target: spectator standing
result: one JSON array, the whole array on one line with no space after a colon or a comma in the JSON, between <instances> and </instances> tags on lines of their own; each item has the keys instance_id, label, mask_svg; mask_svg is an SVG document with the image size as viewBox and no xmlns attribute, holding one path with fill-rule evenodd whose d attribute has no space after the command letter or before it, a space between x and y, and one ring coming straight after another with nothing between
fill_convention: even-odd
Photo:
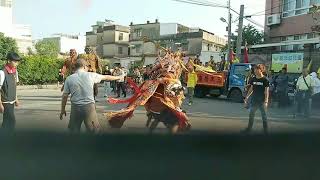
<instances>
[{"instance_id":1,"label":"spectator standing","mask_svg":"<svg viewBox=\"0 0 320 180\"><path fill-rule=\"evenodd\" d=\"M20 103L19 103L16 92L17 90L17 84L19 81L17 67L21 59L18 54L13 52L14 53L8 53L7 58L7 62L4 66L4 67L0 72L0 85L1 91L0 108L0 112L3 113L3 117L2 128L7 131L13 131L15 127L16 121L15 114L14 112L15 106L18 107Z\"/></svg>"},{"instance_id":2,"label":"spectator standing","mask_svg":"<svg viewBox=\"0 0 320 180\"><path fill-rule=\"evenodd\" d=\"M188 105L191 106L193 102L194 90L198 80L197 75L194 69L194 67L193 67L189 68L189 70L187 84L188 93L189 103Z\"/></svg>"},{"instance_id":3,"label":"spectator standing","mask_svg":"<svg viewBox=\"0 0 320 180\"><path fill-rule=\"evenodd\" d=\"M253 126L255 114L258 109L260 110L263 122L264 133L267 134L268 132L268 127L266 109L267 111L269 96L269 83L268 79L264 76L265 70L265 66L261 64L259 64L254 67L255 77L254 77L250 80L249 85L250 85L248 94L245 99L245 103L247 107L249 97L251 96L251 105L250 110L248 127L243 132L247 133L251 132Z\"/></svg>"},{"instance_id":4,"label":"spectator standing","mask_svg":"<svg viewBox=\"0 0 320 180\"><path fill-rule=\"evenodd\" d=\"M117 93L117 98L120 98L120 92L121 90L125 98L126 96L125 82L125 78L126 74L125 73L121 68L117 67L115 69L115 76L119 76L121 77L120 79L116 81Z\"/></svg>"},{"instance_id":5,"label":"spectator standing","mask_svg":"<svg viewBox=\"0 0 320 180\"><path fill-rule=\"evenodd\" d=\"M110 86L111 88L110 81L106 80L105 80L104 83L104 97L108 97ZM110 75L111 77L111 73L109 69L109 66L105 66L105 71L104 69L103 75Z\"/></svg>"},{"instance_id":6,"label":"spectator standing","mask_svg":"<svg viewBox=\"0 0 320 180\"><path fill-rule=\"evenodd\" d=\"M297 100L297 112L299 113L303 113L303 115L305 118L309 118L310 112L310 99L313 91L314 83L313 79L308 73L308 69L304 69L302 74L298 79L296 86L297 90L297 96L296 94Z\"/></svg>"},{"instance_id":7,"label":"spectator standing","mask_svg":"<svg viewBox=\"0 0 320 180\"><path fill-rule=\"evenodd\" d=\"M283 67L280 73L275 80L276 84L277 84L276 89L276 91L279 103L278 106L280 108L286 107L288 104L288 94L287 96L288 90L288 84L289 78L287 74L287 68Z\"/></svg>"}]
</instances>

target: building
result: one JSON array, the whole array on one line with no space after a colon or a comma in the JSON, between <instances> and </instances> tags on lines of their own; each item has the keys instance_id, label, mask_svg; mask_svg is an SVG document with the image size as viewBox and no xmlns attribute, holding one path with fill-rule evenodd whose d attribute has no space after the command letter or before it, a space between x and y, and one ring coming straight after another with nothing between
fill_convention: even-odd
<instances>
[{"instance_id":1,"label":"building","mask_svg":"<svg viewBox=\"0 0 320 180\"><path fill-rule=\"evenodd\" d=\"M45 38L42 40L47 40L55 42L59 48L59 52L62 54L68 54L71 48L76 50L78 54L83 53L84 53L85 46L86 44L86 40L84 36L78 35L59 34L55 34L51 37Z\"/></svg>"},{"instance_id":2,"label":"building","mask_svg":"<svg viewBox=\"0 0 320 180\"><path fill-rule=\"evenodd\" d=\"M186 26L176 23L160 23L157 19L154 23L149 21L145 24L130 24L130 58L136 60L140 60L143 55L146 59L145 64L152 64L157 56L158 54L158 50L155 44L160 44L162 47L172 49L173 51L180 50L184 52L187 56L193 56L200 55L200 59L204 62L210 61L209 60L212 55L216 61L220 61L220 57L219 55L221 48L225 46L226 40L217 36L212 33L199 28L190 28Z\"/></svg>"},{"instance_id":3,"label":"building","mask_svg":"<svg viewBox=\"0 0 320 180\"><path fill-rule=\"evenodd\" d=\"M32 30L30 25L17 24L13 24L12 2L12 1L13 0L0 0L0 32L4 33L4 35L12 38L15 39L20 52L25 54L28 53L28 48L32 48L33 47L32 38Z\"/></svg>"},{"instance_id":4,"label":"building","mask_svg":"<svg viewBox=\"0 0 320 180\"><path fill-rule=\"evenodd\" d=\"M13 20L12 7L12 1L6 0L0 0L0 32L4 33L6 37L10 35L8 33L11 31L12 27Z\"/></svg>"},{"instance_id":5,"label":"building","mask_svg":"<svg viewBox=\"0 0 320 180\"><path fill-rule=\"evenodd\" d=\"M97 22L97 24L92 26L92 31L88 32L86 32L86 45L89 46L94 47L99 57L110 60L110 61L119 63L121 59L127 58L128 56L129 51L128 47L129 43L129 27L120 25L113 24L111 21L107 20L103 22Z\"/></svg>"},{"instance_id":6,"label":"building","mask_svg":"<svg viewBox=\"0 0 320 180\"><path fill-rule=\"evenodd\" d=\"M296 59L293 57L299 57L300 64L298 68L295 70L289 67L293 73L300 73L304 65L305 68L312 60L313 69L320 66L319 51L319 47L320 38L319 40L320 20L320 12L312 13L316 9L314 5L320 5L320 0L281 0L277 1L271 0L266 0L265 36L265 44L257 45L250 47L252 52L258 57L257 54L260 54L258 62L263 62L270 65L273 70L277 71L284 66L288 66L289 61L285 62L286 59ZM283 63L281 66L275 65L276 57L282 57Z\"/></svg>"}]
</instances>

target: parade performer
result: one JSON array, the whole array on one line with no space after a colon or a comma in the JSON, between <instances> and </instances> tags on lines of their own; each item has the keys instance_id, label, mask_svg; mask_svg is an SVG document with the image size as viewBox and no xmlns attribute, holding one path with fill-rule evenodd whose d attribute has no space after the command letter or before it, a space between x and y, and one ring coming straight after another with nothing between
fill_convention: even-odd
<instances>
[{"instance_id":1,"label":"parade performer","mask_svg":"<svg viewBox=\"0 0 320 180\"><path fill-rule=\"evenodd\" d=\"M65 78L70 75L74 73L76 70L75 66L77 61L77 53L75 49L70 49L69 56L67 59L66 58L64 64L62 68L62 73L64 77Z\"/></svg>"},{"instance_id":2,"label":"parade performer","mask_svg":"<svg viewBox=\"0 0 320 180\"><path fill-rule=\"evenodd\" d=\"M116 128L121 128L126 120L132 117L135 109L139 106L144 106L147 111L148 116L155 119L150 128L154 129L159 122L163 122L166 127L170 129L172 133L189 129L190 125L186 114L181 109L181 105L184 98L183 88L179 79L183 68L185 68L183 64L181 53L174 53L169 50L162 49L165 53L163 57L159 55L149 74L149 80L147 80L139 87L132 81L128 79L128 83L135 89L135 93L131 98L124 100L109 98L108 102L113 104L120 103L128 103L127 107L117 112L110 112L105 114L111 127Z\"/></svg>"},{"instance_id":3,"label":"parade performer","mask_svg":"<svg viewBox=\"0 0 320 180\"><path fill-rule=\"evenodd\" d=\"M77 53L75 49L70 49L69 53L69 57L65 59L63 66L61 69L61 73L58 75L61 75L63 78L63 85L61 89L62 92L64 88L64 82L66 78L74 73L76 69L75 66L77 59Z\"/></svg>"},{"instance_id":4,"label":"parade performer","mask_svg":"<svg viewBox=\"0 0 320 180\"><path fill-rule=\"evenodd\" d=\"M85 59L88 65L89 71L87 72L93 72L97 73L102 74L102 67L99 61L99 58L96 54L91 47L87 46L85 48L85 54L83 54L79 55L80 58ZM95 100L98 93L98 84L94 84L94 94Z\"/></svg>"}]
</instances>

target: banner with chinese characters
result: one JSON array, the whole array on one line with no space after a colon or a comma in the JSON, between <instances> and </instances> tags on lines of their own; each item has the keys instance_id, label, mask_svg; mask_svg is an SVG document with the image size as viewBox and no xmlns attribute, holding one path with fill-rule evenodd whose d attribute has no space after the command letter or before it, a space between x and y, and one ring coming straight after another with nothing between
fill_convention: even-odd
<instances>
[{"instance_id":1,"label":"banner with chinese characters","mask_svg":"<svg viewBox=\"0 0 320 180\"><path fill-rule=\"evenodd\" d=\"M304 54L302 53L283 53L279 54L272 54L272 68L271 68L274 72L278 72L281 71L282 68L285 67L287 68L288 73L301 73L303 68L303 64Z\"/></svg>"}]
</instances>

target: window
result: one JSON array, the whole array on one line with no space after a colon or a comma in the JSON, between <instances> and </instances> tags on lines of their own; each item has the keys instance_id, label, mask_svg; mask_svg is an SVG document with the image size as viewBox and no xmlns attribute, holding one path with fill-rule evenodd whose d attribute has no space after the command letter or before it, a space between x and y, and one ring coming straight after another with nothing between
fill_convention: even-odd
<instances>
[{"instance_id":1,"label":"window","mask_svg":"<svg viewBox=\"0 0 320 180\"><path fill-rule=\"evenodd\" d=\"M293 50L303 50L304 49L304 45L303 44L299 44L297 45L293 45Z\"/></svg>"},{"instance_id":2,"label":"window","mask_svg":"<svg viewBox=\"0 0 320 180\"><path fill-rule=\"evenodd\" d=\"M123 54L123 47L118 47L118 54Z\"/></svg>"},{"instance_id":3,"label":"window","mask_svg":"<svg viewBox=\"0 0 320 180\"><path fill-rule=\"evenodd\" d=\"M310 39L315 38L315 34L311 33L307 35L307 39Z\"/></svg>"},{"instance_id":4,"label":"window","mask_svg":"<svg viewBox=\"0 0 320 180\"><path fill-rule=\"evenodd\" d=\"M298 15L307 14L309 12L310 4L314 2L310 2L312 1L320 1L320 0L283 0L283 12L282 16L285 17L283 18Z\"/></svg>"},{"instance_id":5,"label":"window","mask_svg":"<svg viewBox=\"0 0 320 180\"><path fill-rule=\"evenodd\" d=\"M244 77L245 77L247 73L246 69L248 68L245 66L238 66L240 65L234 67L234 74L241 77L241 76Z\"/></svg>"},{"instance_id":6,"label":"window","mask_svg":"<svg viewBox=\"0 0 320 180\"><path fill-rule=\"evenodd\" d=\"M134 32L136 35L136 37L141 37L142 36L142 32L141 29L135 29Z\"/></svg>"},{"instance_id":7,"label":"window","mask_svg":"<svg viewBox=\"0 0 320 180\"><path fill-rule=\"evenodd\" d=\"M280 47L281 51L292 51L293 49L293 45L284 45Z\"/></svg>"},{"instance_id":8,"label":"window","mask_svg":"<svg viewBox=\"0 0 320 180\"><path fill-rule=\"evenodd\" d=\"M136 53L141 53L141 46L136 46Z\"/></svg>"},{"instance_id":9,"label":"window","mask_svg":"<svg viewBox=\"0 0 320 180\"><path fill-rule=\"evenodd\" d=\"M122 41L123 39L123 35L124 37L123 33L120 33L119 36L119 41Z\"/></svg>"},{"instance_id":10,"label":"window","mask_svg":"<svg viewBox=\"0 0 320 180\"><path fill-rule=\"evenodd\" d=\"M310 0L310 5L319 4L320 4L320 0Z\"/></svg>"}]
</instances>

